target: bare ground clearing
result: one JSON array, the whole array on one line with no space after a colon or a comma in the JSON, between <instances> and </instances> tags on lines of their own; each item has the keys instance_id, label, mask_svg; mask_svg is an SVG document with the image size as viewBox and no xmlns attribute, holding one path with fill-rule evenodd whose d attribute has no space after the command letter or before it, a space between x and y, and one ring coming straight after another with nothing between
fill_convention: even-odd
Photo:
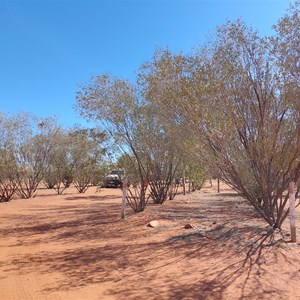
<instances>
[{"instance_id":1,"label":"bare ground clearing","mask_svg":"<svg viewBox=\"0 0 300 300\"><path fill-rule=\"evenodd\" d=\"M149 205L143 213L134 215L128 207L126 220L120 220L121 191L117 189L104 189L98 193L95 188L89 189L85 195L76 194L75 190L67 190L66 195L56 195L51 191L43 189L36 198L25 200L16 200L0 205L0 298L5 300L54 299L151 299L300 299L300 244L290 243L288 219L284 225L283 237L278 233L267 236L268 228L263 221L255 217L252 208L226 186L222 186L222 192L218 195L215 187L205 186L201 191L185 196L181 195L161 206ZM159 225L156 229L145 226L150 220L159 220ZM187 223L191 224L194 228L184 229Z\"/></svg>"}]
</instances>

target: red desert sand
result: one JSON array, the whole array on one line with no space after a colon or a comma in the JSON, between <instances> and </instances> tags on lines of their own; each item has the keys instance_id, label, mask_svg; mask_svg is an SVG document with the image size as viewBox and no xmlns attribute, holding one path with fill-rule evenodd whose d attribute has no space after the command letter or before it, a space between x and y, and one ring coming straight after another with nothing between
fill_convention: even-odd
<instances>
[{"instance_id":1,"label":"red desert sand","mask_svg":"<svg viewBox=\"0 0 300 300\"><path fill-rule=\"evenodd\" d=\"M207 184L201 191L185 195L179 194L176 198L161 205L149 204L144 212L135 215L127 205L125 221L120 219L121 203L121 189L104 189L97 191L96 187L92 187L84 194L78 194L72 187L63 195L55 195L54 191L40 188L36 197L31 199L16 199L8 203L0 203L0 234L1 238L0 263L0 299L41 300L61 299L66 300L137 299L156 300L167 299L300 299L300 243L290 243L289 220L285 222L282 233L276 232L272 235L268 235L269 228L264 221L258 218L252 208L231 189L223 184L218 195L215 182L212 188ZM297 233L300 242L300 229Z\"/></svg>"}]
</instances>

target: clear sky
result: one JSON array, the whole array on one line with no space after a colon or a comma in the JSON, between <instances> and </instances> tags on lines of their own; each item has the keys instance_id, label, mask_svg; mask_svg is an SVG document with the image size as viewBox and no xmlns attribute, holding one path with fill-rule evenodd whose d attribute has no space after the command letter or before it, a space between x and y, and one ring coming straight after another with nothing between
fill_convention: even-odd
<instances>
[{"instance_id":1,"label":"clear sky","mask_svg":"<svg viewBox=\"0 0 300 300\"><path fill-rule=\"evenodd\" d=\"M271 27L285 12L289 5L289 1L281 0L210 0L183 0L179 1L163 0L117 1L85 0L30 0L0 0L0 111L7 113L30 112L41 117L56 116L62 125L69 126L78 123L85 125L73 108L75 101L75 93L79 85L88 81L91 76L107 72L117 76L134 80L136 72L141 64L150 60L155 49L167 46L173 51L188 52L191 48L205 40L217 25L225 24L226 19L233 20L240 18L265 35L271 34Z\"/></svg>"}]
</instances>

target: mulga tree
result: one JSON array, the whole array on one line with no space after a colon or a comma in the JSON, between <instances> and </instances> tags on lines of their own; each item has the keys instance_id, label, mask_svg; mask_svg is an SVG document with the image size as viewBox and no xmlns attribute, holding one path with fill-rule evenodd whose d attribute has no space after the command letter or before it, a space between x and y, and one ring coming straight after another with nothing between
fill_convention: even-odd
<instances>
[{"instance_id":1,"label":"mulga tree","mask_svg":"<svg viewBox=\"0 0 300 300\"><path fill-rule=\"evenodd\" d=\"M135 87L127 81L120 79L115 79L109 74L94 77L77 92L77 108L81 115L87 119L96 121L103 130L107 132L122 153L127 153L129 158L132 159L132 166L136 166L137 170L139 184L135 187L138 191L139 199L135 200L139 202L138 208L135 212L144 211L146 204L145 198L146 192L145 182L147 181L146 172L140 152L139 146L136 142L135 138L135 134L143 117L143 112L142 108L145 104L141 99L137 97Z\"/></svg>"},{"instance_id":2,"label":"mulga tree","mask_svg":"<svg viewBox=\"0 0 300 300\"><path fill-rule=\"evenodd\" d=\"M147 183L145 180L143 188L141 185L140 178L137 163L135 157L127 153L122 153L117 161L116 166L119 170L124 170L124 175L127 181L129 187L126 196L126 201L135 213L140 212L144 210L148 202L149 198L149 194L146 194Z\"/></svg>"},{"instance_id":3,"label":"mulga tree","mask_svg":"<svg viewBox=\"0 0 300 300\"><path fill-rule=\"evenodd\" d=\"M147 181L149 182L150 192L150 196L155 204L161 204L165 202L171 194L173 196L169 198L174 198L175 194L173 190L173 186L176 175L179 169L182 157L182 153L177 143L178 136L173 134L173 131L168 131L168 127L161 123L156 111L155 106L149 105L150 115L151 117L146 124L142 124L142 128L139 132L142 136L140 144L145 149L145 164L147 167Z\"/></svg>"},{"instance_id":4,"label":"mulga tree","mask_svg":"<svg viewBox=\"0 0 300 300\"><path fill-rule=\"evenodd\" d=\"M52 143L52 134L55 129L55 121L50 118L48 119L43 119L37 118L28 114L18 114L15 119L18 128L16 136L16 141L15 154L17 167L17 171L16 175L17 179L17 194L22 198L29 198L34 196L38 187L42 180L47 166L46 162Z\"/></svg>"},{"instance_id":5,"label":"mulga tree","mask_svg":"<svg viewBox=\"0 0 300 300\"><path fill-rule=\"evenodd\" d=\"M44 176L44 183L49 187L54 189L58 194L62 194L71 184L76 181L76 185L81 192L85 191L89 183L88 179L84 178L83 174L86 167L81 164L86 158L84 155L87 147L87 137L83 130L75 129L66 129L60 128L56 133L53 145L47 159L47 170ZM83 178L79 179L80 171ZM81 166L82 170L80 170L79 164ZM76 179L74 178L76 173Z\"/></svg>"},{"instance_id":6,"label":"mulga tree","mask_svg":"<svg viewBox=\"0 0 300 300\"><path fill-rule=\"evenodd\" d=\"M202 151L199 151L196 146L191 146L190 150L189 152L185 152L184 162L185 174L189 181L189 192L200 191L203 186L208 178L208 166L206 166L206 163L202 154Z\"/></svg>"},{"instance_id":7,"label":"mulga tree","mask_svg":"<svg viewBox=\"0 0 300 300\"><path fill-rule=\"evenodd\" d=\"M0 161L0 202L7 202L11 200L17 189L16 173L13 171L17 169L16 168L14 157L7 149L5 150L1 150L0 153L1 156Z\"/></svg>"},{"instance_id":8,"label":"mulga tree","mask_svg":"<svg viewBox=\"0 0 300 300\"><path fill-rule=\"evenodd\" d=\"M43 179L44 184L49 188L53 188L58 194L62 194L68 186L65 183L66 177L66 173L69 177L70 172L68 162L68 158L69 142L70 138L66 130L59 128L55 134L55 139L53 140L53 144L47 158L47 168L44 174Z\"/></svg>"},{"instance_id":9,"label":"mulga tree","mask_svg":"<svg viewBox=\"0 0 300 300\"><path fill-rule=\"evenodd\" d=\"M139 96L135 87L127 81L120 79L115 79L108 75L102 75L94 78L87 84L81 88L77 95L77 106L82 116L100 122L101 126L109 133L119 147L122 153L127 153L129 158L133 160L131 165L136 167L139 178L139 184L135 187L140 189L138 193L140 196L140 211L144 210L146 203L146 196L147 184L154 180L161 183L171 181L163 179L158 180L158 168L166 168L166 161L161 165L155 164L153 160L154 146L159 146L154 143L154 139L158 139L158 135L162 137L166 134L162 128L159 129L158 125L153 115L153 111L145 99ZM173 166L169 170L169 176L174 173L173 168L177 165L173 162ZM159 157L164 158L172 153L171 152ZM159 130L159 132L153 133L153 130ZM151 196L155 197L156 193ZM160 146L164 146L161 142Z\"/></svg>"},{"instance_id":10,"label":"mulga tree","mask_svg":"<svg viewBox=\"0 0 300 300\"><path fill-rule=\"evenodd\" d=\"M72 130L69 134L71 135L71 142L69 146L70 147L69 151L70 155L69 159L72 160L73 170L73 174L72 176L74 184L79 193L84 193L92 183L94 177L98 176L98 168L102 162L103 156L105 152L101 145L105 136L103 133L96 134L96 131L91 129L83 129L77 128Z\"/></svg>"},{"instance_id":11,"label":"mulga tree","mask_svg":"<svg viewBox=\"0 0 300 300\"><path fill-rule=\"evenodd\" d=\"M201 186L205 179L203 165L201 161L201 151L202 147L199 143L199 138L194 136L195 130L194 126L191 126L190 118L187 118L183 112L189 111L196 113L198 110L197 106L191 109L191 104L188 100L189 75L190 71L191 59L181 54L173 55L169 49L158 49L153 56L153 60L142 65L138 77L138 81L143 95L151 104L155 109L159 121L167 130L170 136L174 137L172 143L182 155L182 161L176 175L178 179L181 178L183 182L183 192L185 195L185 182L187 177L193 176L195 184L197 179L197 189Z\"/></svg>"},{"instance_id":12,"label":"mulga tree","mask_svg":"<svg viewBox=\"0 0 300 300\"><path fill-rule=\"evenodd\" d=\"M256 211L274 228L280 228L288 213L286 206L288 195L283 195L290 181L298 182L300 174L300 131L298 99L294 97L287 97L279 70L276 64L276 59L271 52L272 48L268 39L259 37L257 33L239 21L219 28L217 34L217 38L210 52L210 59L206 56L201 67L208 69L210 90L208 95L209 99L198 98L202 103L202 120L194 119L203 137L203 141L206 146L211 157L210 161L214 161L222 173L222 178L252 204ZM203 77L199 82L200 87L205 84ZM197 70L193 76L197 76Z\"/></svg>"},{"instance_id":13,"label":"mulga tree","mask_svg":"<svg viewBox=\"0 0 300 300\"><path fill-rule=\"evenodd\" d=\"M12 117L0 113L0 202L7 202L11 200L16 191L17 187L17 179L16 181L17 168L15 154L15 142L16 124Z\"/></svg>"}]
</instances>

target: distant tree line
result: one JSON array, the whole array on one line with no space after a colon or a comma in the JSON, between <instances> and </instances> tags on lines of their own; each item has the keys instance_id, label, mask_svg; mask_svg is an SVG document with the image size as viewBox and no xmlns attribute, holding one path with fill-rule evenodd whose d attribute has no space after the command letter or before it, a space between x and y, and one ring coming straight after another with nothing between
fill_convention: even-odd
<instances>
[{"instance_id":1,"label":"distant tree line","mask_svg":"<svg viewBox=\"0 0 300 300\"><path fill-rule=\"evenodd\" d=\"M7 202L15 195L21 198L30 198L35 196L38 186L41 184L48 188L53 188L59 195L73 183L80 194L84 193L91 184L100 184L105 174L106 166L104 155L106 150L103 143L105 139L105 134L94 129L86 129L78 128L64 129L58 126L52 118L41 119L29 114L7 115L0 112L0 202Z\"/></svg>"}]
</instances>

